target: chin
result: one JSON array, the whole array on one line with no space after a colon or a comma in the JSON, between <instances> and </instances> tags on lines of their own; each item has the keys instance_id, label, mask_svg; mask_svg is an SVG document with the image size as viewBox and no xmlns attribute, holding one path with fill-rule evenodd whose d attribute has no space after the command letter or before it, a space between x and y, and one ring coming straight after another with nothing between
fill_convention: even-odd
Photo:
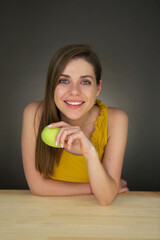
<instances>
[{"instance_id":1,"label":"chin","mask_svg":"<svg viewBox=\"0 0 160 240\"><path fill-rule=\"evenodd\" d=\"M76 120L81 119L84 115L85 114L81 114L75 113L74 114L72 113L66 112L68 113L63 113L65 117L69 119L70 120Z\"/></svg>"},{"instance_id":2,"label":"chin","mask_svg":"<svg viewBox=\"0 0 160 240\"><path fill-rule=\"evenodd\" d=\"M75 115L77 116L65 115L69 120L77 120L81 118L83 116L79 116Z\"/></svg>"}]
</instances>

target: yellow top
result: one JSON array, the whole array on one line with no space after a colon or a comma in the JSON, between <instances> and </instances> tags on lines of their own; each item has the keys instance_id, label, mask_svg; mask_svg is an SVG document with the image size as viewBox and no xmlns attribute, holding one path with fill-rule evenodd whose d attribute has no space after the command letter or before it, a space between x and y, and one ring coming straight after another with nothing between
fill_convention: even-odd
<instances>
[{"instance_id":1,"label":"yellow top","mask_svg":"<svg viewBox=\"0 0 160 240\"><path fill-rule=\"evenodd\" d=\"M53 176L51 176L52 179L57 180L72 182L89 182L88 172L87 167L86 161L83 155L75 155L70 153L65 150L64 149L58 166L57 165L54 167L54 171ZM100 100L96 100L96 104L100 107L100 113L97 119L94 123L95 127L95 130L92 135L90 139L92 143L95 147L99 155L99 158L101 162L103 157L103 156L106 144L107 144L107 136L108 116L108 108L109 107L104 104L102 104Z\"/></svg>"}]
</instances>

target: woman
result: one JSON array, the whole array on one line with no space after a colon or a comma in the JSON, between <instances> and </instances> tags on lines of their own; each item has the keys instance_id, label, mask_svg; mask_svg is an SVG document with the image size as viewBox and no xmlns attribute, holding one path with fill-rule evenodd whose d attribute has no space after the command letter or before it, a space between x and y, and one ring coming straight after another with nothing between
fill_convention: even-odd
<instances>
[{"instance_id":1,"label":"woman","mask_svg":"<svg viewBox=\"0 0 160 240\"><path fill-rule=\"evenodd\" d=\"M25 108L23 116L22 139L22 152L24 171L31 193L36 195L51 196L81 195L84 194L94 194L101 205L107 205L111 203L118 193L129 191L125 181L120 179L127 138L128 126L128 118L126 113L120 109L108 107L97 100L101 90L102 85L101 74L101 64L96 54L86 45L69 45L60 49L53 57L50 63L47 76L45 96L43 102L35 102L31 103ZM61 148L55 148L47 146L41 139L41 132L48 124L50 128L61 127L56 139L57 147L60 143Z\"/></svg>"}]
</instances>

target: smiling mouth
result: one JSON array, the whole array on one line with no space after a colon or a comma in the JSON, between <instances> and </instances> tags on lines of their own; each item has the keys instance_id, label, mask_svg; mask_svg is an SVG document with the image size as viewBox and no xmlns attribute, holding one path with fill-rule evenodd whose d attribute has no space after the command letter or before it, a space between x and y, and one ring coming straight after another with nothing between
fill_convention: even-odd
<instances>
[{"instance_id":1,"label":"smiling mouth","mask_svg":"<svg viewBox=\"0 0 160 240\"><path fill-rule=\"evenodd\" d=\"M75 101L77 102L71 101L63 101L69 105L76 106L80 105L84 103L84 101Z\"/></svg>"}]
</instances>

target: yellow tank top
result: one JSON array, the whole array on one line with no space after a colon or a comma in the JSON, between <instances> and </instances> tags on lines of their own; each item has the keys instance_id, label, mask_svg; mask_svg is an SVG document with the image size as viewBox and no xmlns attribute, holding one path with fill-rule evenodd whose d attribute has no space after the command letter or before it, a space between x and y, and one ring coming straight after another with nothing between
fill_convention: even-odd
<instances>
[{"instance_id":1,"label":"yellow tank top","mask_svg":"<svg viewBox=\"0 0 160 240\"><path fill-rule=\"evenodd\" d=\"M65 150L63 150L60 160L59 165L54 167L54 171L53 176L50 177L55 180L56 180L72 182L89 182L88 172L87 167L86 161L83 155L75 155L70 153ZM95 129L90 139L92 143L95 147L99 155L99 158L101 162L103 157L103 156L106 144L107 144L107 137L108 117L108 108L109 107L104 104L102 104L100 100L96 100L96 104L100 107L100 111L99 115L97 119L94 123Z\"/></svg>"}]
</instances>

